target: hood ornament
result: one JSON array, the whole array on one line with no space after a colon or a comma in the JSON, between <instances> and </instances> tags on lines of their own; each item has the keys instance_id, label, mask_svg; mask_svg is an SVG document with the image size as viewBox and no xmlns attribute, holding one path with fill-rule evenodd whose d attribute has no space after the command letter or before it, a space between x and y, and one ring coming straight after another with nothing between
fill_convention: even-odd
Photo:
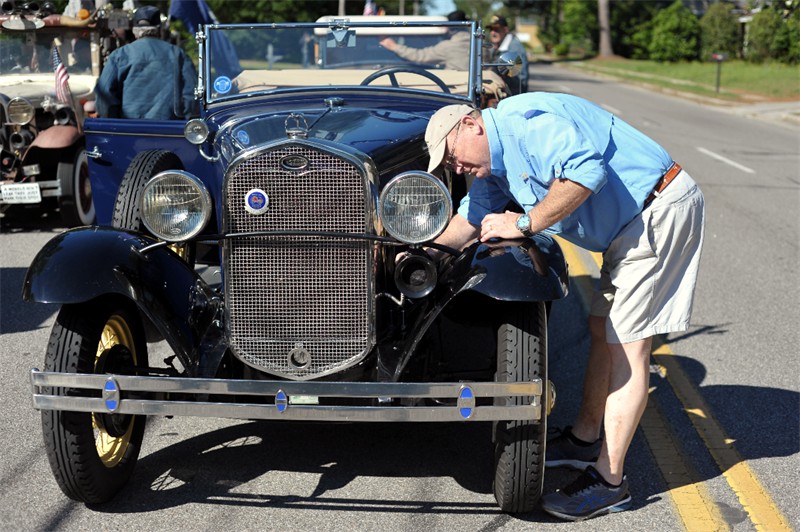
<instances>
[{"instance_id":1,"label":"hood ornament","mask_svg":"<svg viewBox=\"0 0 800 532\"><path fill-rule=\"evenodd\" d=\"M285 120L285 130L289 139L304 139L308 137L308 124L305 118L302 114L291 113Z\"/></svg>"}]
</instances>

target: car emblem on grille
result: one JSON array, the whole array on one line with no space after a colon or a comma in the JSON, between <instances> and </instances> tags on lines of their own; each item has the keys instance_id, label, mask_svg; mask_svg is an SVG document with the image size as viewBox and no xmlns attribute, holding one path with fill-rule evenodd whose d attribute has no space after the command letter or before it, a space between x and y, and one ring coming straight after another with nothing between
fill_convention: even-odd
<instances>
[{"instance_id":1,"label":"car emblem on grille","mask_svg":"<svg viewBox=\"0 0 800 532\"><path fill-rule=\"evenodd\" d=\"M269 198L263 190L259 189L251 189L245 196L244 206L246 211L257 216L264 213L269 209Z\"/></svg>"},{"instance_id":2,"label":"car emblem on grille","mask_svg":"<svg viewBox=\"0 0 800 532\"><path fill-rule=\"evenodd\" d=\"M288 171L298 171L306 169L309 165L309 161L306 157L298 155L288 155L281 158L280 163L282 168Z\"/></svg>"}]
</instances>

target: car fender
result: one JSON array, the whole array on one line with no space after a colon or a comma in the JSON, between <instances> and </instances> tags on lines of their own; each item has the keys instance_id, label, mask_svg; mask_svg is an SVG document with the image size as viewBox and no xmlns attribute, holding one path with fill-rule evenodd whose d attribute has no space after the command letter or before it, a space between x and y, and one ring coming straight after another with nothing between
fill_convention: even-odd
<instances>
[{"instance_id":1,"label":"car fender","mask_svg":"<svg viewBox=\"0 0 800 532\"><path fill-rule=\"evenodd\" d=\"M499 301L518 302L549 302L567 296L569 283L567 264L559 245L548 235L536 234L529 238L497 241L486 243L476 242L467 247L462 253L453 259L446 259L439 267L440 281L432 297L402 348L399 356L390 357L392 362L382 361L388 368L387 372L393 381L399 381L409 361L413 357L419 343L444 309L462 292L474 291Z\"/></svg>"},{"instance_id":2,"label":"car fender","mask_svg":"<svg viewBox=\"0 0 800 532\"><path fill-rule=\"evenodd\" d=\"M220 304L213 291L187 263L165 246L142 250L157 242L140 234L110 228L84 227L64 232L51 240L39 251L28 269L24 280L22 297L26 301L65 304L83 303L103 296L114 295L124 296L134 302L148 321L157 329L179 356L182 364L191 371L198 367L200 347L215 325Z\"/></svg>"},{"instance_id":3,"label":"car fender","mask_svg":"<svg viewBox=\"0 0 800 532\"><path fill-rule=\"evenodd\" d=\"M464 254L471 259L472 269L479 269L485 272L483 279L469 289L473 290L495 299L505 301L546 302L564 298L567 294L569 285L568 268L560 246L550 235L536 234L529 238L482 243L476 241Z\"/></svg>"},{"instance_id":4,"label":"car fender","mask_svg":"<svg viewBox=\"0 0 800 532\"><path fill-rule=\"evenodd\" d=\"M52 149L59 149L69 147L80 141L81 135L77 127L66 125L54 125L40 132L32 142L29 149L33 148Z\"/></svg>"}]
</instances>

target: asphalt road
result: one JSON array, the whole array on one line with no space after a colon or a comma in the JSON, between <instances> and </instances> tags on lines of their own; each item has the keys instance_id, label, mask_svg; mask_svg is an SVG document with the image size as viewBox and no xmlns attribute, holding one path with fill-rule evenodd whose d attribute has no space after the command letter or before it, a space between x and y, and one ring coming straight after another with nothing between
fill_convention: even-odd
<instances>
[{"instance_id":1,"label":"asphalt road","mask_svg":"<svg viewBox=\"0 0 800 532\"><path fill-rule=\"evenodd\" d=\"M703 504L721 516L717 528L741 531L756 530L756 522L747 502L750 490L762 490L772 511L795 529L799 522L797 473L800 469L800 365L798 361L800 204L800 130L735 115L692 102L548 66L532 66L532 88L568 92L592 99L659 141L694 178L704 191L707 207L706 239L691 331L665 340L677 368L668 375L654 357L651 403L661 415L661 432L637 432L627 462L635 510L582 523L561 523L539 512L515 518L497 512L491 492L491 451L489 427L481 425L294 425L203 419L151 419L133 482L110 503L92 508L66 499L55 485L44 454L38 413L31 407L28 371L41 365L56 308L21 302L19 294L24 272L37 250L63 228L48 218L5 219L0 234L0 374L0 405L0 530L226 530L660 530L710 529L687 508L680 492L699 485ZM569 298L554 305L550 343L550 373L558 391L558 403L549 421L553 427L569 423L577 410L580 384L588 344L579 278ZM698 433L697 412L687 407L686 396L695 393L704 403L703 419L713 421L727 437L724 461L708 436ZM546 487L553 490L573 478L573 473L555 469L546 476ZM665 454L686 472L686 480L676 483L663 464ZM651 434L661 434L675 443L667 452ZM677 390L672 378L682 373L688 378ZM592 261L586 254L578 256L591 273ZM742 486L741 478L752 479L757 484Z\"/></svg>"}]
</instances>

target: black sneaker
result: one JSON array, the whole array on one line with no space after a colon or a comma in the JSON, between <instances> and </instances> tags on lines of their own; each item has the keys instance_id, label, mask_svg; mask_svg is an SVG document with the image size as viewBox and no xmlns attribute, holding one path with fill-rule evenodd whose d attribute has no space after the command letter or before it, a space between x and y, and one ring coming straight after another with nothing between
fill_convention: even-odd
<instances>
[{"instance_id":1,"label":"black sneaker","mask_svg":"<svg viewBox=\"0 0 800 532\"><path fill-rule=\"evenodd\" d=\"M577 439L571 434L571 427L568 426L561 431L560 435L546 442L546 451L545 466L549 468L552 467L567 467L579 470L584 470L589 466L595 463L599 456L602 445L602 439L599 439L587 445L581 445L576 443Z\"/></svg>"},{"instance_id":2,"label":"black sneaker","mask_svg":"<svg viewBox=\"0 0 800 532\"><path fill-rule=\"evenodd\" d=\"M566 520L577 521L591 518L596 516L628 510L631 505L631 498L626 477L623 477L622 483L616 487L609 485L593 467L589 466L572 484L560 490L542 497L541 502L542 509L552 515Z\"/></svg>"}]
</instances>

